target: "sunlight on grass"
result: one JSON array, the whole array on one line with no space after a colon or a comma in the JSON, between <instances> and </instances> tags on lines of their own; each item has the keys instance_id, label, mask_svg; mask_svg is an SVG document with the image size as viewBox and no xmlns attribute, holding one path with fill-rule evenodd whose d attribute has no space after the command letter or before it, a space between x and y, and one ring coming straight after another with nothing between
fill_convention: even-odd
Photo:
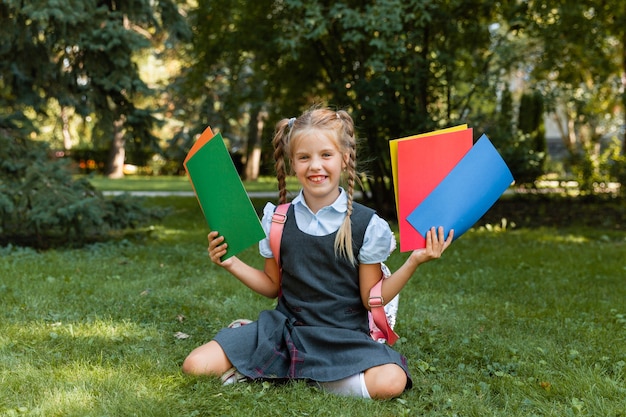
<instances>
[{"instance_id":1,"label":"sunlight on grass","mask_svg":"<svg viewBox=\"0 0 626 417\"><path fill-rule=\"evenodd\" d=\"M45 416L54 415L90 415L97 409L101 413L115 415L134 415L140 410L139 415L162 415L158 409L158 404L167 393L167 384L161 378L171 379L171 375L180 375L178 369L151 357L149 353L162 347L164 339L170 339L171 333L164 333L153 326L126 320L95 319L75 322L41 322L23 323L3 327L3 333L10 335L11 342L4 337L0 346L0 382L3 388L0 394L0 403L9 408L4 410L0 405L0 415L10 415L14 412ZM169 369L163 373L163 366Z\"/></svg>"},{"instance_id":2,"label":"sunlight on grass","mask_svg":"<svg viewBox=\"0 0 626 417\"><path fill-rule=\"evenodd\" d=\"M568 235L564 235L566 236L547 236L545 240L547 241L566 243L576 243L580 244L589 242L589 238L582 236Z\"/></svg>"},{"instance_id":3,"label":"sunlight on grass","mask_svg":"<svg viewBox=\"0 0 626 417\"><path fill-rule=\"evenodd\" d=\"M22 414L47 416L54 415L73 415L78 416L91 415L95 412L116 415L136 415L140 409L139 415L159 415L157 406L165 392L162 386L154 385L147 385L142 377L131 369L119 366L111 367L95 366L91 364L77 364L50 372L34 369L20 368L20 372L15 374L16 381L22 388L22 392L38 387L33 383L45 380L56 382L52 384L46 384L37 390L35 399L30 401L21 401L19 395L13 403L13 410ZM9 412L2 415L13 415ZM157 413L152 414L149 410Z\"/></svg>"},{"instance_id":4,"label":"sunlight on grass","mask_svg":"<svg viewBox=\"0 0 626 417\"><path fill-rule=\"evenodd\" d=\"M174 237L175 238L183 238L187 237L191 235L197 235L199 231L195 230L191 230L172 227L155 226L150 229L150 233L151 231L161 239L165 238L165 239ZM206 229L206 233L208 233L208 226Z\"/></svg>"},{"instance_id":5,"label":"sunlight on grass","mask_svg":"<svg viewBox=\"0 0 626 417\"><path fill-rule=\"evenodd\" d=\"M53 388L41 393L40 401L36 406L36 411L45 414L50 413L50 414L63 412L70 413L76 413L82 410L88 410L93 408L98 399L98 396L102 394L102 388L97 386L100 372L92 370L87 372L83 369L82 373L82 380L66 380L66 386ZM62 375L56 375L57 378L64 379Z\"/></svg>"}]
</instances>

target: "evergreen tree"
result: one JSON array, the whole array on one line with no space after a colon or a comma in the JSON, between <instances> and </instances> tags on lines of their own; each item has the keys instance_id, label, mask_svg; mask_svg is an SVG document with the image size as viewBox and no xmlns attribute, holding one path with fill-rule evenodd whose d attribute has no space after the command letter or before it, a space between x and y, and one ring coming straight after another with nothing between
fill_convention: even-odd
<instances>
[{"instance_id":1,"label":"evergreen tree","mask_svg":"<svg viewBox=\"0 0 626 417\"><path fill-rule=\"evenodd\" d=\"M13 244L34 246L44 248L67 244L81 244L97 239L106 239L112 236L110 232L139 226L162 216L165 212L143 208L138 200L125 196L105 198L85 178L74 180L67 160L53 158L46 143L26 139L15 130L0 129L0 244Z\"/></svg>"},{"instance_id":2,"label":"evergreen tree","mask_svg":"<svg viewBox=\"0 0 626 417\"><path fill-rule=\"evenodd\" d=\"M122 170L126 142L140 146L152 146L157 139L150 132L156 120L151 109L143 108L140 99L151 94L151 89L141 80L135 60L136 54L156 43L174 42L180 36L189 37L189 31L173 0L104 1L100 0L60 0L54 1L34 0L28 2L9 0L0 4L0 118L6 119L33 110L37 113L47 112L49 100L56 100L61 108L71 107L82 116L90 115L96 119L96 131L93 136L101 147L110 148L109 173L117 176ZM170 36L164 36L166 25Z\"/></svg>"}]
</instances>

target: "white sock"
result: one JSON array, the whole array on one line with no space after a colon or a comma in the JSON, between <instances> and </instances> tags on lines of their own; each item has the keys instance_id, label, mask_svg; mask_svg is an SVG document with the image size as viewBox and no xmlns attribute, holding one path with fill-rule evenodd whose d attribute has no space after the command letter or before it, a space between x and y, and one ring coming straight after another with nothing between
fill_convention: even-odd
<instances>
[{"instance_id":1,"label":"white sock","mask_svg":"<svg viewBox=\"0 0 626 417\"><path fill-rule=\"evenodd\" d=\"M371 398L366 388L363 371L362 372L340 380L325 382L318 382L319 386L326 391L335 394L347 396L359 397L369 399Z\"/></svg>"}]
</instances>

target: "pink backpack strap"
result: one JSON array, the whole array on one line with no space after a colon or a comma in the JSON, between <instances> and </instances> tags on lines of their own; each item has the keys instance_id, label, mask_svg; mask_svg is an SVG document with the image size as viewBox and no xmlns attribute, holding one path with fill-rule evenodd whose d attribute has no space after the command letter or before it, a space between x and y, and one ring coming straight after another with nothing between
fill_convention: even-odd
<instances>
[{"instance_id":1,"label":"pink backpack strap","mask_svg":"<svg viewBox=\"0 0 626 417\"><path fill-rule=\"evenodd\" d=\"M396 342L399 337L393 330L389 324L384 307L384 300L382 296L382 284L384 280L383 276L380 281L378 281L370 291L370 296L368 302L371 314L371 318L375 325L376 329L382 334L382 338L386 339L387 344L392 345ZM372 336L376 341L381 335L379 334L372 334ZM369 329L372 329L371 324Z\"/></svg>"},{"instance_id":2,"label":"pink backpack strap","mask_svg":"<svg viewBox=\"0 0 626 417\"><path fill-rule=\"evenodd\" d=\"M269 236L270 242L270 247L280 271L282 270L280 259L280 242L281 242L284 225L286 221L287 216L286 216L290 203L286 203L277 206L275 211L272 217L272 223L270 227L270 232Z\"/></svg>"}]
</instances>

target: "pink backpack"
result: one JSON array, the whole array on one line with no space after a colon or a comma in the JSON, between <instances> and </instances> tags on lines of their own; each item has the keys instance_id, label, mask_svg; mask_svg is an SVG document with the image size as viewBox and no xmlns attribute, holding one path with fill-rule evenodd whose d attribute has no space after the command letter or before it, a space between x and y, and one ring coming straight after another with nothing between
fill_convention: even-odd
<instances>
[{"instance_id":1,"label":"pink backpack","mask_svg":"<svg viewBox=\"0 0 626 417\"><path fill-rule=\"evenodd\" d=\"M392 329L394 323L389 323L394 320L387 315L383 298L381 292L383 280L391 274L388 268L383 263L381 271L381 278L375 286L371 289L368 303L370 308L369 319L370 334L374 340L382 343L386 342L390 345L394 344L399 337ZM280 262L280 243L287 213L290 203L286 203L277 206L272 218L272 224L270 228L270 245L281 274L282 270ZM387 305L397 309L398 295Z\"/></svg>"}]
</instances>

